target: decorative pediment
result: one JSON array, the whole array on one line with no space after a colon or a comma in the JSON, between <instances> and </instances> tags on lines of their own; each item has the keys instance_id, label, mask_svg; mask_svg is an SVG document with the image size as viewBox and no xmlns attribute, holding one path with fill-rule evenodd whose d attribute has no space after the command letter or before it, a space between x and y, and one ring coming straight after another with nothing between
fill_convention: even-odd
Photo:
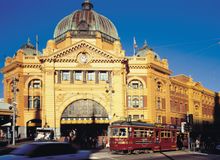
<instances>
[{"instance_id":1,"label":"decorative pediment","mask_svg":"<svg viewBox=\"0 0 220 160\"><path fill-rule=\"evenodd\" d=\"M105 62L103 63L110 62L121 62L126 61L126 58L117 57L117 56L108 52L104 51L89 43L83 40L75 44L70 47L66 48L51 55L47 56L43 56L39 58L41 62L70 62L93 63L100 63Z\"/></svg>"}]
</instances>

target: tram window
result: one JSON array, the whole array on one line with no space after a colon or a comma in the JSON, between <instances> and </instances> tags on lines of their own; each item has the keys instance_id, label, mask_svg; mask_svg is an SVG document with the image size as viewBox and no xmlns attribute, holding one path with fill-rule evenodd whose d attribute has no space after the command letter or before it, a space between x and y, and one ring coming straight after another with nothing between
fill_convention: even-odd
<instances>
[{"instance_id":1,"label":"tram window","mask_svg":"<svg viewBox=\"0 0 220 160\"><path fill-rule=\"evenodd\" d=\"M145 135L144 131L142 131L140 132L141 136L141 137L145 137Z\"/></svg>"},{"instance_id":2,"label":"tram window","mask_svg":"<svg viewBox=\"0 0 220 160\"><path fill-rule=\"evenodd\" d=\"M126 129L124 128L120 128L119 131L119 136L126 136Z\"/></svg>"},{"instance_id":3,"label":"tram window","mask_svg":"<svg viewBox=\"0 0 220 160\"><path fill-rule=\"evenodd\" d=\"M167 132L167 137L170 138L171 136L170 137L170 132Z\"/></svg>"},{"instance_id":4,"label":"tram window","mask_svg":"<svg viewBox=\"0 0 220 160\"><path fill-rule=\"evenodd\" d=\"M147 133L146 133L148 138L151 138L153 135L153 131L152 130L148 130Z\"/></svg>"},{"instance_id":5,"label":"tram window","mask_svg":"<svg viewBox=\"0 0 220 160\"><path fill-rule=\"evenodd\" d=\"M173 130L172 135L174 138L175 136L175 132Z\"/></svg>"},{"instance_id":6,"label":"tram window","mask_svg":"<svg viewBox=\"0 0 220 160\"><path fill-rule=\"evenodd\" d=\"M161 132L161 138L165 137L164 136L164 132Z\"/></svg>"},{"instance_id":7,"label":"tram window","mask_svg":"<svg viewBox=\"0 0 220 160\"><path fill-rule=\"evenodd\" d=\"M164 137L167 137L167 131L164 131Z\"/></svg>"},{"instance_id":8,"label":"tram window","mask_svg":"<svg viewBox=\"0 0 220 160\"><path fill-rule=\"evenodd\" d=\"M141 131L139 129L135 129L134 132L134 137L141 137Z\"/></svg>"},{"instance_id":9,"label":"tram window","mask_svg":"<svg viewBox=\"0 0 220 160\"><path fill-rule=\"evenodd\" d=\"M119 133L118 128L113 128L112 131L112 136L118 136Z\"/></svg>"},{"instance_id":10,"label":"tram window","mask_svg":"<svg viewBox=\"0 0 220 160\"><path fill-rule=\"evenodd\" d=\"M156 137L160 136L159 135L159 132L157 130L156 132Z\"/></svg>"}]
</instances>

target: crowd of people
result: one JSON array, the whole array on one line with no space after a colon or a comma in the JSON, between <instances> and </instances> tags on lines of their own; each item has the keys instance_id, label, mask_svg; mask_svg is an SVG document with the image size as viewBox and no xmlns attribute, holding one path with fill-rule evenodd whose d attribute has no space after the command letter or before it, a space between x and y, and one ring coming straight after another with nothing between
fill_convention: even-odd
<instances>
[{"instance_id":1,"label":"crowd of people","mask_svg":"<svg viewBox=\"0 0 220 160\"><path fill-rule=\"evenodd\" d=\"M77 133L77 129L73 129L69 131L69 133L64 136L61 137L60 141L67 142L80 146L80 148L89 149L101 148L105 148L107 144L107 136L100 136L88 135L80 134L80 137Z\"/></svg>"},{"instance_id":2,"label":"crowd of people","mask_svg":"<svg viewBox=\"0 0 220 160\"><path fill-rule=\"evenodd\" d=\"M190 149L191 151L202 152L213 152L214 148L215 150L216 140L212 139L211 137L207 136L198 135L198 136L194 138L195 137L190 137ZM188 139L187 135L181 134L180 133L177 137L177 146L179 150L186 149L188 148Z\"/></svg>"}]
</instances>

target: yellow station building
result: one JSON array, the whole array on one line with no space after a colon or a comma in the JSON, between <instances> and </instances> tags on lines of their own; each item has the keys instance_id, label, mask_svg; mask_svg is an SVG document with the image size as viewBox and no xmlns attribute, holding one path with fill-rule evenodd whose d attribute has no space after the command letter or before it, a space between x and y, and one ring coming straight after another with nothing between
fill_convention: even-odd
<instances>
[{"instance_id":1,"label":"yellow station building","mask_svg":"<svg viewBox=\"0 0 220 160\"><path fill-rule=\"evenodd\" d=\"M151 123L162 123L180 125L184 119L186 114L193 114L194 123L212 123L215 101L215 92L204 87L199 82L195 82L192 78L185 75L180 75L172 76L172 72L169 67L167 59L162 59L146 44L132 56L127 56L122 47L116 27L109 19L95 11L91 2L87 0L82 4L82 9L78 10L63 18L56 26L53 39L48 40L46 47L41 54L29 41L16 52L15 56L6 58L5 65L2 69L4 76L4 98L6 103L12 103L16 97L17 111L17 121L18 131L22 138L33 135L35 127L49 127L55 129L55 135L58 137L65 134L72 128L76 128L81 132L94 132L98 135L105 135L109 124L114 121L130 119L133 120L139 120ZM16 96L12 93L13 86L17 88Z\"/></svg>"}]
</instances>

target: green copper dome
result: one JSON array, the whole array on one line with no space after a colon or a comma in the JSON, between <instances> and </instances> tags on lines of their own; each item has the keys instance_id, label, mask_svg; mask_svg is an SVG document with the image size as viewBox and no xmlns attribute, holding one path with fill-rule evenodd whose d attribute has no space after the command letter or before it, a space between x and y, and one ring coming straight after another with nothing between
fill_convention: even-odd
<instances>
[{"instance_id":1,"label":"green copper dome","mask_svg":"<svg viewBox=\"0 0 220 160\"><path fill-rule=\"evenodd\" d=\"M66 32L70 31L73 35L77 37L80 34L84 36L85 37L90 36L90 37L95 34L95 30L101 33L103 37L109 37L114 40L119 39L117 31L114 25L109 19L104 16L99 14L93 10L93 6L88 0L84 0L86 1L82 4L82 10L78 10L67 16L62 19L57 25L54 32L54 39L56 40L61 38L64 37Z\"/></svg>"},{"instance_id":2,"label":"green copper dome","mask_svg":"<svg viewBox=\"0 0 220 160\"><path fill-rule=\"evenodd\" d=\"M146 57L147 52L150 51L154 54L155 58L159 60L161 59L159 55L155 52L154 52L152 48L149 48L149 47L146 42L145 42L142 48L138 49L137 53L136 54L137 57Z\"/></svg>"},{"instance_id":3,"label":"green copper dome","mask_svg":"<svg viewBox=\"0 0 220 160\"><path fill-rule=\"evenodd\" d=\"M35 46L31 43L29 37L27 43L24 44L19 48L23 50L24 54L24 55L28 56L32 56L41 55L42 53L41 52L36 50Z\"/></svg>"}]
</instances>

